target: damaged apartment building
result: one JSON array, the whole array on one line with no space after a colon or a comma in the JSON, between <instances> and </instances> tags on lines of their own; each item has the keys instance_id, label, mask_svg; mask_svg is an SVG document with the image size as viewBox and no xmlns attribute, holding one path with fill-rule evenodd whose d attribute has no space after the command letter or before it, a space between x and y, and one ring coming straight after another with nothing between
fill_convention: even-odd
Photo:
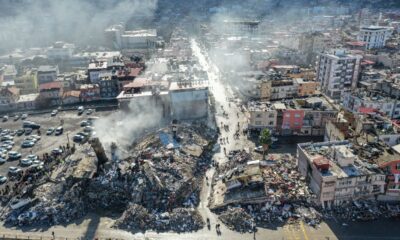
<instances>
[{"instance_id":1,"label":"damaged apartment building","mask_svg":"<svg viewBox=\"0 0 400 240\"><path fill-rule=\"evenodd\" d=\"M383 195L385 192L386 177L384 171L376 164L366 161L361 155L357 155L357 152L348 141L336 141L334 142L312 143L306 143L298 144L298 170L305 178L311 189L316 196L316 203L328 208L360 199L376 199L379 195ZM383 154L380 157L383 162L390 156ZM400 157L396 153L394 157Z\"/></svg>"},{"instance_id":2,"label":"damaged apartment building","mask_svg":"<svg viewBox=\"0 0 400 240\"><path fill-rule=\"evenodd\" d=\"M338 112L335 106L330 103L324 97L311 97L305 98L287 100L272 102L251 102L248 104L249 116L249 130L258 131L265 128L269 128L273 132L278 135L298 135L319 136L323 136L325 131L324 126L328 121L336 118Z\"/></svg>"},{"instance_id":3,"label":"damaged apartment building","mask_svg":"<svg viewBox=\"0 0 400 240\"><path fill-rule=\"evenodd\" d=\"M208 117L209 107L209 93L207 81L191 81L175 82L169 83L165 81L154 81L142 78L139 78L130 84L124 86L124 89L117 98L121 109L128 110L134 106L147 104L146 107L152 106L157 107L162 111L164 118L169 118L179 120L199 119Z\"/></svg>"}]
</instances>

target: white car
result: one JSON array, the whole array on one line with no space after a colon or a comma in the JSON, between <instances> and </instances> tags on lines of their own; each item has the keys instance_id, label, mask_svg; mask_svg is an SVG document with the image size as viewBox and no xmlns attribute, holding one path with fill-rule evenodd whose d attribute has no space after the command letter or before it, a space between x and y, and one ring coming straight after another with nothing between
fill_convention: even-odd
<instances>
[{"instance_id":1,"label":"white car","mask_svg":"<svg viewBox=\"0 0 400 240\"><path fill-rule=\"evenodd\" d=\"M34 161L38 160L38 156L36 155L31 154L26 157L26 158L30 160Z\"/></svg>"}]
</instances>

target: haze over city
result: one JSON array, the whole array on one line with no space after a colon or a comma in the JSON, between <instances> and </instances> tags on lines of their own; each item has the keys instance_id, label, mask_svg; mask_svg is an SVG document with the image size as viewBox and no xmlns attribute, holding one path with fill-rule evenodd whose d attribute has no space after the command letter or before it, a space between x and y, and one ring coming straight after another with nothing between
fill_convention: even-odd
<instances>
[{"instance_id":1,"label":"haze over city","mask_svg":"<svg viewBox=\"0 0 400 240\"><path fill-rule=\"evenodd\" d=\"M296 239L398 239L400 210L400 102L400 3L396 0L247 0L200 0L196 1L158 0L3 0L0 10L0 238L7 239Z\"/></svg>"}]
</instances>

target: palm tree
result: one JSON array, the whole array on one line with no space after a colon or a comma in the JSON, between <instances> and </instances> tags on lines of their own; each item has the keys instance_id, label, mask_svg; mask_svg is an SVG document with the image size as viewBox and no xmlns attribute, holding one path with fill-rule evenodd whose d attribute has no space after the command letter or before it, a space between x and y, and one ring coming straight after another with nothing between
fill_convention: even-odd
<instances>
[{"instance_id":1,"label":"palm tree","mask_svg":"<svg viewBox=\"0 0 400 240\"><path fill-rule=\"evenodd\" d=\"M261 145L262 143L263 151L263 161L265 158L265 154L268 150L272 142L271 138L271 134L269 130L269 129L266 128L262 130L259 136L259 141Z\"/></svg>"}]
</instances>

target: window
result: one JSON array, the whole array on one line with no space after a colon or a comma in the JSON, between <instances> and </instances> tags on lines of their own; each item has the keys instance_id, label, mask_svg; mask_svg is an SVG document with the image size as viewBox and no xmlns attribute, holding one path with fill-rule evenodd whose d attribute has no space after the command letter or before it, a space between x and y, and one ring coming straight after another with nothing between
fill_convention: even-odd
<instances>
[{"instance_id":1,"label":"window","mask_svg":"<svg viewBox=\"0 0 400 240\"><path fill-rule=\"evenodd\" d=\"M273 118L274 116L274 114L269 114L269 118Z\"/></svg>"},{"instance_id":2,"label":"window","mask_svg":"<svg viewBox=\"0 0 400 240\"><path fill-rule=\"evenodd\" d=\"M261 121L256 121L255 124L257 125L261 125L262 124Z\"/></svg>"},{"instance_id":3,"label":"window","mask_svg":"<svg viewBox=\"0 0 400 240\"><path fill-rule=\"evenodd\" d=\"M285 117L289 118L290 117L290 113L286 113L285 116Z\"/></svg>"},{"instance_id":4,"label":"window","mask_svg":"<svg viewBox=\"0 0 400 240\"><path fill-rule=\"evenodd\" d=\"M271 121L270 120L269 125L273 125L275 123Z\"/></svg>"},{"instance_id":5,"label":"window","mask_svg":"<svg viewBox=\"0 0 400 240\"><path fill-rule=\"evenodd\" d=\"M300 114L295 114L295 118L300 118Z\"/></svg>"},{"instance_id":6,"label":"window","mask_svg":"<svg viewBox=\"0 0 400 240\"><path fill-rule=\"evenodd\" d=\"M400 170L400 163L397 163L396 166L396 170Z\"/></svg>"},{"instance_id":7,"label":"window","mask_svg":"<svg viewBox=\"0 0 400 240\"><path fill-rule=\"evenodd\" d=\"M299 122L295 122L294 124L295 126L299 126L301 124Z\"/></svg>"},{"instance_id":8,"label":"window","mask_svg":"<svg viewBox=\"0 0 400 240\"><path fill-rule=\"evenodd\" d=\"M257 115L256 113L256 118L261 118L262 116L262 114L258 113Z\"/></svg>"}]
</instances>

